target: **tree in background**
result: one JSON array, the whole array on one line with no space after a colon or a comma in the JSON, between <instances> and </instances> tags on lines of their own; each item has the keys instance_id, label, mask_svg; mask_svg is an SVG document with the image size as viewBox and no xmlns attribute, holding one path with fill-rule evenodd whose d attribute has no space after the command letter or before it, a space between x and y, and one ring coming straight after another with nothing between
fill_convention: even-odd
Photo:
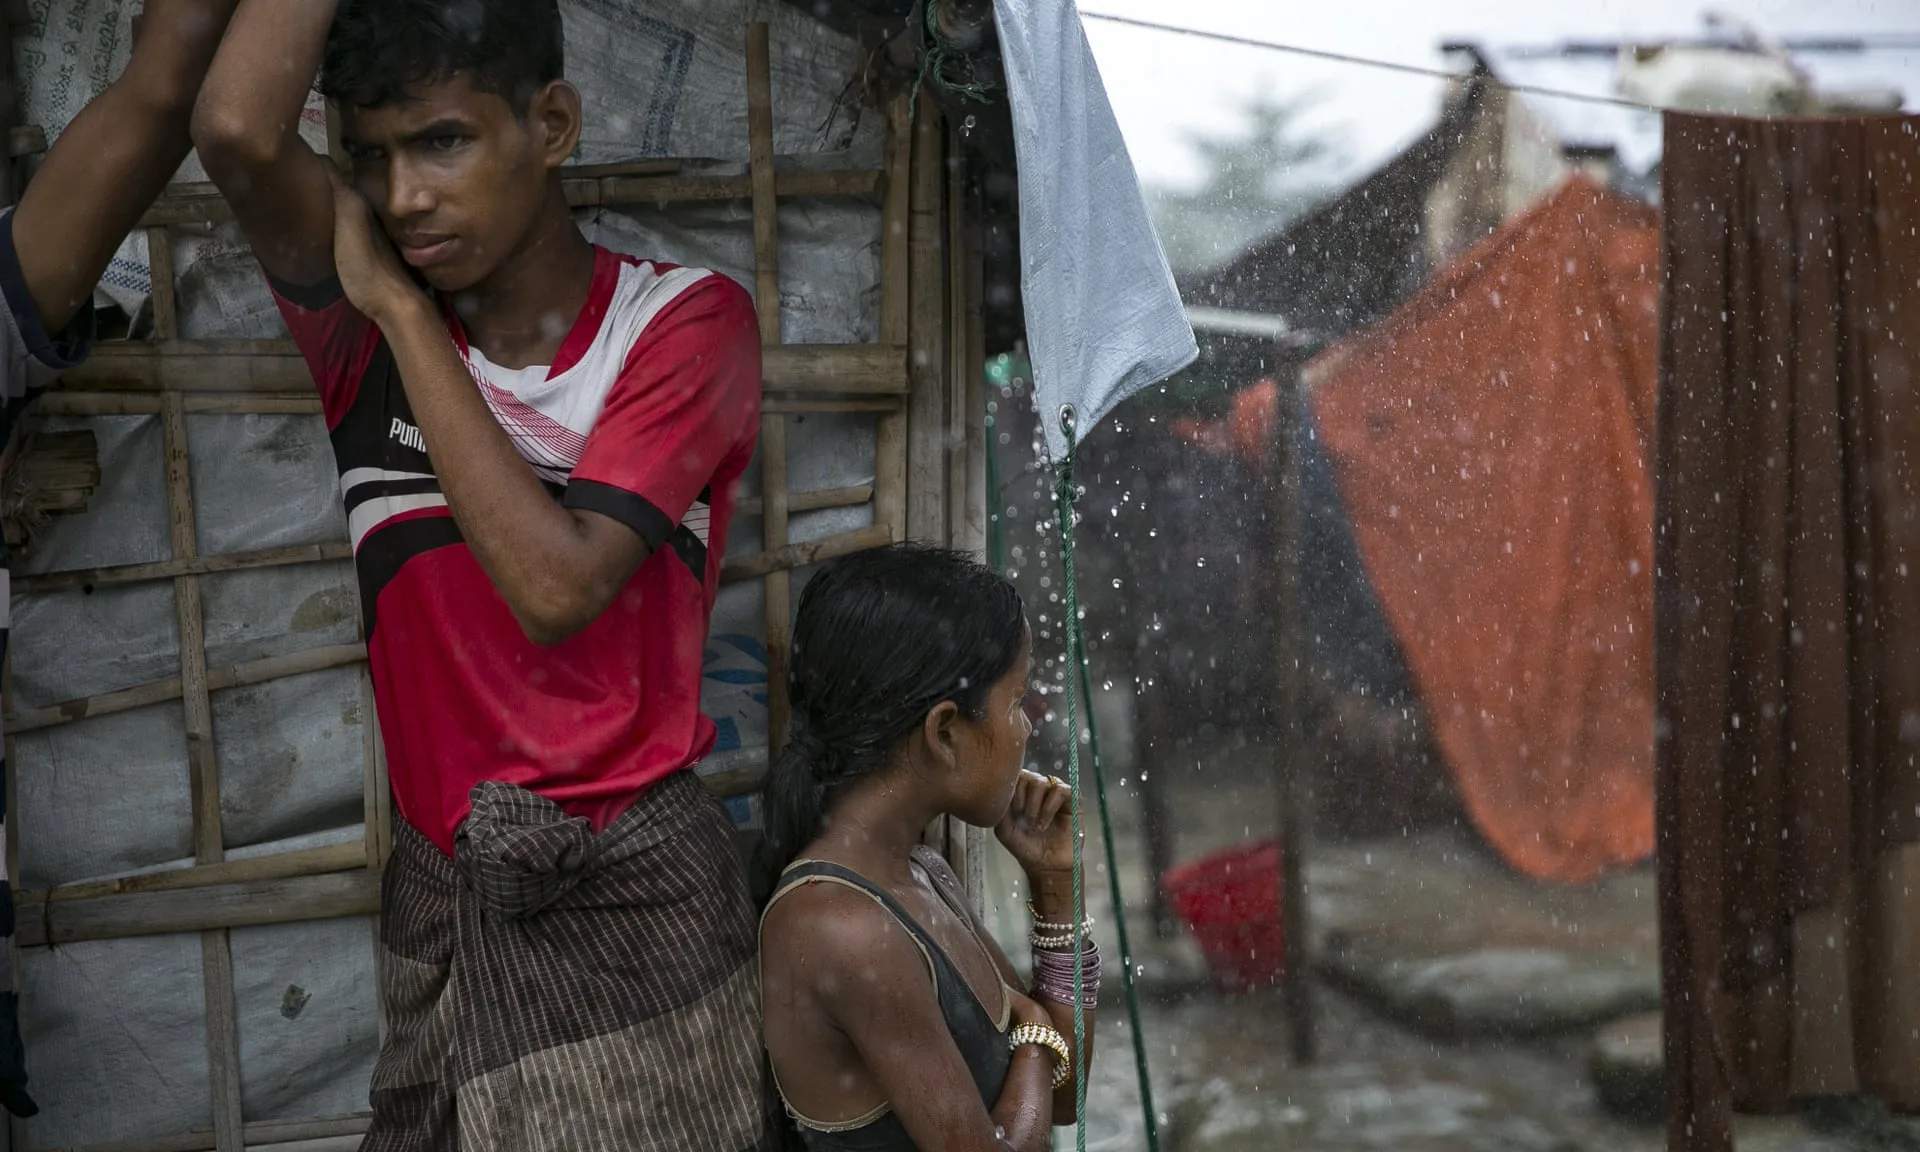
<instances>
[{"instance_id":1,"label":"tree in background","mask_svg":"<svg viewBox=\"0 0 1920 1152\"><path fill-rule=\"evenodd\" d=\"M1197 155L1203 178L1190 190L1150 188L1147 196L1165 252L1177 276L1219 265L1259 239L1276 233L1339 190L1334 176L1345 157L1335 140L1339 129L1304 124L1320 101L1312 92L1287 98L1263 91L1250 98L1241 108L1239 128L1226 134L1190 133L1187 140Z\"/></svg>"}]
</instances>

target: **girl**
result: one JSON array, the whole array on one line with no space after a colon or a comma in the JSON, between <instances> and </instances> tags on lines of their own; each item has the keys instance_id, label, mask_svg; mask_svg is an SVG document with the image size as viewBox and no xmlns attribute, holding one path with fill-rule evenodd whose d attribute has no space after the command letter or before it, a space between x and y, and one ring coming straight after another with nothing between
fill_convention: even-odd
<instances>
[{"instance_id":1,"label":"girl","mask_svg":"<svg viewBox=\"0 0 1920 1152\"><path fill-rule=\"evenodd\" d=\"M1090 1061L1099 958L1088 936L1085 988L1088 1051L1072 1051L1072 942L1088 928L1072 919L1069 793L1060 781L1021 770L1031 724L1025 709L1031 642L1018 592L998 575L957 553L902 545L848 556L827 566L806 586L795 621L791 677L796 733L768 780L761 953L765 1039L780 1092L808 1147L817 1152L1044 1150L1052 1125L1074 1122L1075 1083ZM973 916L957 877L920 837L942 815L990 827L1027 873L1032 897L1035 985L1022 993L1013 966Z\"/></svg>"}]
</instances>

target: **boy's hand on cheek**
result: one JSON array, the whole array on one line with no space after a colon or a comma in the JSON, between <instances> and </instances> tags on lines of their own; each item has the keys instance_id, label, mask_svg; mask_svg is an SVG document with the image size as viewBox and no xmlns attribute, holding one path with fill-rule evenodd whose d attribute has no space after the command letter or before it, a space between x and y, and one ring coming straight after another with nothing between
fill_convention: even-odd
<instances>
[{"instance_id":1,"label":"boy's hand on cheek","mask_svg":"<svg viewBox=\"0 0 1920 1152\"><path fill-rule=\"evenodd\" d=\"M343 292L356 309L382 326L399 318L409 308L429 303L379 226L370 205L348 183L337 167L327 164L334 194L335 262Z\"/></svg>"}]
</instances>

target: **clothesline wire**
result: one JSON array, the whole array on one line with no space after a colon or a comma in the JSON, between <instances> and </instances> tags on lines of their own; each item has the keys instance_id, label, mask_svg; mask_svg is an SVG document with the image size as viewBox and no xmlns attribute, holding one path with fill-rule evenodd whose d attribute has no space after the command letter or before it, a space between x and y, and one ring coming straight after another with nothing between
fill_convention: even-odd
<instances>
[{"instance_id":1,"label":"clothesline wire","mask_svg":"<svg viewBox=\"0 0 1920 1152\"><path fill-rule=\"evenodd\" d=\"M1466 79L1462 74L1448 70L1330 51L1206 30L1185 27L1096 12L1082 11L1083 18L1112 24L1269 50L1329 61L1452 81ZM1573 92L1534 85L1509 82L1485 75L1483 81L1516 93L1657 113L1664 111L1660 106L1624 98Z\"/></svg>"}]
</instances>

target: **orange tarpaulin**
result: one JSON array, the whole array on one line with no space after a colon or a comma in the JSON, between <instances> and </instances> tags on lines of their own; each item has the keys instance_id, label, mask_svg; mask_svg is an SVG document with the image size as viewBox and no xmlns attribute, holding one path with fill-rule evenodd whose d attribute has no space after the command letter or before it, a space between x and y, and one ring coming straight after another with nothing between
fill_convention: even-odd
<instances>
[{"instance_id":1,"label":"orange tarpaulin","mask_svg":"<svg viewBox=\"0 0 1920 1152\"><path fill-rule=\"evenodd\" d=\"M1657 368L1659 226L1653 211L1578 176L1444 269L1414 298L1381 323L1331 348L1307 368L1312 414L1334 467L1371 584L1397 636L1460 795L1483 836L1515 867L1536 878L1577 883L1649 856L1653 848L1652 417ZM1271 383L1245 392L1228 421L1205 436L1223 448L1270 443L1253 429L1273 418Z\"/></svg>"}]
</instances>

